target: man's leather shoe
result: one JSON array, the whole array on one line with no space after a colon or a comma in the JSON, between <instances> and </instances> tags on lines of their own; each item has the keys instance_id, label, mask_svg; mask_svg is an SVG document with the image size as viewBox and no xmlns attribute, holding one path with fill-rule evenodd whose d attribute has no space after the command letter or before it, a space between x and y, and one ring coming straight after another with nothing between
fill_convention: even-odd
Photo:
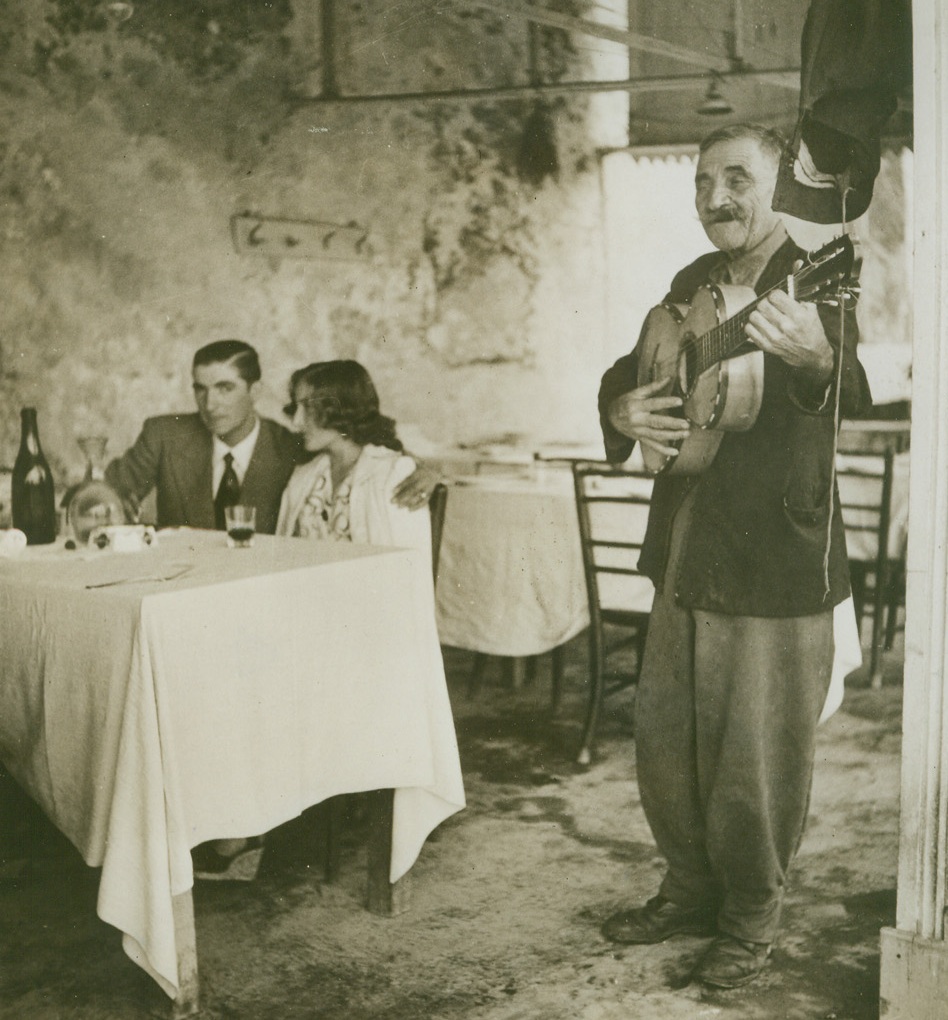
<instances>
[{"instance_id":1,"label":"man's leather shoe","mask_svg":"<svg viewBox=\"0 0 948 1020\"><path fill-rule=\"evenodd\" d=\"M744 941L728 935L720 935L712 944L700 962L693 976L701 983L718 988L729 989L740 987L756 979L763 969L771 953L771 944Z\"/></svg>"},{"instance_id":2,"label":"man's leather shoe","mask_svg":"<svg viewBox=\"0 0 948 1020\"><path fill-rule=\"evenodd\" d=\"M716 931L714 912L705 907L696 908L679 906L659 895L652 898L642 907L619 912L608 918L602 926L602 934L610 941L626 944L653 944L662 942L672 936L680 934L711 935Z\"/></svg>"}]
</instances>

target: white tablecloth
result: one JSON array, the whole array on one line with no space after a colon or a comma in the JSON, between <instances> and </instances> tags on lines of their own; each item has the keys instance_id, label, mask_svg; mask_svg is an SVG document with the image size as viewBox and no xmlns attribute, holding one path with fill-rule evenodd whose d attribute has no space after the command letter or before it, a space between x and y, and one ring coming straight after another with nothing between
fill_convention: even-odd
<instances>
[{"instance_id":1,"label":"white tablecloth","mask_svg":"<svg viewBox=\"0 0 948 1020\"><path fill-rule=\"evenodd\" d=\"M455 481L449 491L440 557L437 596L438 631L443 644L490 654L519 657L541 654L569 640L590 624L578 527L570 473L564 468L547 467L523 477L489 473Z\"/></svg>"},{"instance_id":2,"label":"white tablecloth","mask_svg":"<svg viewBox=\"0 0 948 1020\"><path fill-rule=\"evenodd\" d=\"M125 949L174 997L179 984L171 896L190 890L193 880L189 848L208 839L260 834L328 797L345 792L396 788L391 880L409 870L430 831L465 804L454 729L434 622L430 565L416 552L257 536L253 550L228 550L219 532L162 533L158 547L132 554L69 552L53 547L30 548L19 560L0 560L0 758L92 865L102 867L97 913L125 933ZM113 579L171 575L182 564L191 569L181 578L88 589L87 585Z\"/></svg>"}]
</instances>

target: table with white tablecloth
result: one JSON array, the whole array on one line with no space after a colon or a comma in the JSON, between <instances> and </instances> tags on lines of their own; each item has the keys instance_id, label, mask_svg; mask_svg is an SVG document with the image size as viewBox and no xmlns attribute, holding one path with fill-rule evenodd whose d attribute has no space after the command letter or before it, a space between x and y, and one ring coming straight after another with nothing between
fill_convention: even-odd
<instances>
[{"instance_id":1,"label":"table with white tablecloth","mask_svg":"<svg viewBox=\"0 0 948 1020\"><path fill-rule=\"evenodd\" d=\"M258 536L252 549L228 549L220 532L161 532L156 547L127 554L33 546L18 558L0 562L0 760L79 850L87 864L102 867L97 909L101 918L123 931L125 950L175 998L188 978L178 972L182 942L173 901L193 886L190 848L209 839L260 834L327 798L347 792L395 789L389 878L393 883L409 870L430 831L465 804L459 759L434 618L430 564L419 552Z\"/></svg>"},{"instance_id":2,"label":"table with white tablecloth","mask_svg":"<svg viewBox=\"0 0 948 1020\"><path fill-rule=\"evenodd\" d=\"M570 640L590 624L575 504L569 470L547 467L521 474L486 473L457 479L450 486L440 555L437 600L438 631L443 644L498 656L525 657L542 654Z\"/></svg>"}]
</instances>

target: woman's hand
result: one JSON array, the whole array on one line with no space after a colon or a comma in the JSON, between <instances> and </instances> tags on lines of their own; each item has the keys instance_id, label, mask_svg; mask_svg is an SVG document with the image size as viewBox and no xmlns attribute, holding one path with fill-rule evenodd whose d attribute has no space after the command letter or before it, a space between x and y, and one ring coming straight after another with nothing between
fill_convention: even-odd
<instances>
[{"instance_id":1,"label":"woman's hand","mask_svg":"<svg viewBox=\"0 0 948 1020\"><path fill-rule=\"evenodd\" d=\"M691 427L686 419L661 413L682 406L683 401L680 397L671 395L663 396L655 395L668 388L670 380L666 378L657 380L632 390L614 400L608 410L609 422L622 434L666 456L674 456L679 452L677 445L689 435Z\"/></svg>"}]
</instances>

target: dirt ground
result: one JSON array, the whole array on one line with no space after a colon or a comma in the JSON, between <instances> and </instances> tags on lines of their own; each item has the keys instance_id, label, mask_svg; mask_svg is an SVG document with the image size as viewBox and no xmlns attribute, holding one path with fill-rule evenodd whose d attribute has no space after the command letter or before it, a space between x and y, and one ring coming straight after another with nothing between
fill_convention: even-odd
<instances>
[{"instance_id":1,"label":"dirt ground","mask_svg":"<svg viewBox=\"0 0 948 1020\"><path fill-rule=\"evenodd\" d=\"M567 693L557 720L549 719L547 662L532 683L516 690L505 687L497 668L474 699L465 694L470 655L445 649L469 807L443 825L424 849L412 873L412 910L390 919L364 912L364 828L359 798L348 798L342 873L334 886L322 881L322 811L315 809L270 835L261 873L252 884L200 883L194 893L204 1017L216 1020L334 1020L366 1018L393 1020L650 1020L868 1020L878 1017L879 929L895 918L902 661L891 655L882 691L870 690L859 672L850 679L843 709L822 727L809 827L792 878L781 936L768 969L756 983L740 991L710 993L688 982L689 969L707 942L685 936L656 947L616 947L602 940L598 925L615 908L652 896L663 871L638 801L632 753L632 697L621 692L609 702L595 761L586 769L574 765L584 695L585 647L581 638L568 648ZM5 820L0 837L0 1020L129 1020L168 1014L166 998L122 952L119 934L94 916L98 877L5 780L0 786Z\"/></svg>"}]
</instances>

